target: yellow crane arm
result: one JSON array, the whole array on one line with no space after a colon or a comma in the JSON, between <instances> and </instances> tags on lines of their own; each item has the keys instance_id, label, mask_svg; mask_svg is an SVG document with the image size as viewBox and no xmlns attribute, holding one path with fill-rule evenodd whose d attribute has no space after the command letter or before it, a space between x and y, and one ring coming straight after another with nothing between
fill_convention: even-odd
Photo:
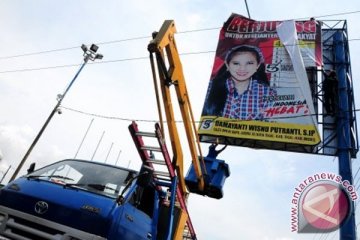
<instances>
[{"instance_id":1,"label":"yellow crane arm","mask_svg":"<svg viewBox=\"0 0 360 240\"><path fill-rule=\"evenodd\" d=\"M173 86L175 89L187 138L193 165L198 179L198 187L200 191L203 191L205 184L202 171L206 171L201 166L203 159L201 151L200 144L190 102L186 86L181 63L175 41L174 35L176 31L175 25L173 20L166 20L158 33L153 33L153 40L149 43L148 48L150 55L154 81L155 89L157 96L159 115L162 129L163 129L161 105L158 90L158 84L160 86L165 113L168 127L169 135L174 156L173 163L177 173L180 187L185 195L187 192L184 179L183 158L183 154L175 119L173 105L171 99L170 87ZM154 60L152 55L155 54L159 78L159 84L156 77Z\"/></svg>"}]
</instances>

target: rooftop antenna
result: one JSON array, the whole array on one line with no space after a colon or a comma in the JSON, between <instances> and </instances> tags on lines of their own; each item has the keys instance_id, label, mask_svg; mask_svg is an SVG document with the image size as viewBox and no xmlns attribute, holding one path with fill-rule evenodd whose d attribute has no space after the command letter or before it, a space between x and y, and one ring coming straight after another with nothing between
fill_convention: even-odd
<instances>
[{"instance_id":1,"label":"rooftop antenna","mask_svg":"<svg viewBox=\"0 0 360 240\"><path fill-rule=\"evenodd\" d=\"M118 154L117 157L115 164L116 166L119 159L122 152L122 150L120 149Z\"/></svg>"},{"instance_id":2,"label":"rooftop antenna","mask_svg":"<svg viewBox=\"0 0 360 240\"><path fill-rule=\"evenodd\" d=\"M80 150L85 139L87 135L90 128L91 127L94 120L94 118L93 118L90 123L81 142L76 153L74 157L75 160L77 156L79 152L79 150Z\"/></svg>"},{"instance_id":3,"label":"rooftop antenna","mask_svg":"<svg viewBox=\"0 0 360 240\"><path fill-rule=\"evenodd\" d=\"M114 144L113 142L112 142L109 150L105 159L104 163L106 163L111 151Z\"/></svg>"},{"instance_id":4,"label":"rooftop antenna","mask_svg":"<svg viewBox=\"0 0 360 240\"><path fill-rule=\"evenodd\" d=\"M99 140L94 152L91 158L91 162L92 161L95 155L102 140L105 133L105 132L104 130Z\"/></svg>"}]
</instances>

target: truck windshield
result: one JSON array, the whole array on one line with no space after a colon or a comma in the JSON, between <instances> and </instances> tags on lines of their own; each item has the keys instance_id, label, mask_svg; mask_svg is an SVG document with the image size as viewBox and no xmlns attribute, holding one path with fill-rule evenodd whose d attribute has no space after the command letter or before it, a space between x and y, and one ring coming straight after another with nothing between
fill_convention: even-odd
<instances>
[{"instance_id":1,"label":"truck windshield","mask_svg":"<svg viewBox=\"0 0 360 240\"><path fill-rule=\"evenodd\" d=\"M114 166L94 162L79 160L63 160L35 171L25 176L28 178L35 178L40 180L49 181L69 187L77 188L115 198L119 195L131 178L132 178L136 175L135 171Z\"/></svg>"}]
</instances>

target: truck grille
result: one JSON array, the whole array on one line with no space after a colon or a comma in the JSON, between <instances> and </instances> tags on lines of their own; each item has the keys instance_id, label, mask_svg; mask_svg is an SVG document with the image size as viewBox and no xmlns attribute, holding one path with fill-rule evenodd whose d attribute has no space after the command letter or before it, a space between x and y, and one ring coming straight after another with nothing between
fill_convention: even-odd
<instances>
[{"instance_id":1,"label":"truck grille","mask_svg":"<svg viewBox=\"0 0 360 240\"><path fill-rule=\"evenodd\" d=\"M59 231L55 229L50 228L43 225L32 222L19 218L13 216L9 216L7 221L6 224L4 235L10 237L17 238L21 236L22 238L31 239L41 240L56 239L62 239L61 236L63 236L64 232Z\"/></svg>"},{"instance_id":2,"label":"truck grille","mask_svg":"<svg viewBox=\"0 0 360 240\"><path fill-rule=\"evenodd\" d=\"M105 238L92 234L85 232L63 225L50 221L31 215L17 211L16 210L0 206L0 235L11 239L18 240L91 240L106 240Z\"/></svg>"}]
</instances>

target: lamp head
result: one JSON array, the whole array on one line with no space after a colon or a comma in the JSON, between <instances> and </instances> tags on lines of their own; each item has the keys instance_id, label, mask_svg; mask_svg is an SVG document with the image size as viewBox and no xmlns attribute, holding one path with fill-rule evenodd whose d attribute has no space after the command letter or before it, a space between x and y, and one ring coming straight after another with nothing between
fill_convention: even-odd
<instances>
[{"instance_id":1,"label":"lamp head","mask_svg":"<svg viewBox=\"0 0 360 240\"><path fill-rule=\"evenodd\" d=\"M97 45L93 44L90 46L90 50L95 53L96 53L99 47Z\"/></svg>"},{"instance_id":2,"label":"lamp head","mask_svg":"<svg viewBox=\"0 0 360 240\"><path fill-rule=\"evenodd\" d=\"M86 53L88 49L86 45L84 44L82 44L81 47L85 54L85 51Z\"/></svg>"},{"instance_id":3,"label":"lamp head","mask_svg":"<svg viewBox=\"0 0 360 240\"><path fill-rule=\"evenodd\" d=\"M97 59L101 60L103 57L103 55L101 54L96 54L95 59Z\"/></svg>"}]
</instances>

